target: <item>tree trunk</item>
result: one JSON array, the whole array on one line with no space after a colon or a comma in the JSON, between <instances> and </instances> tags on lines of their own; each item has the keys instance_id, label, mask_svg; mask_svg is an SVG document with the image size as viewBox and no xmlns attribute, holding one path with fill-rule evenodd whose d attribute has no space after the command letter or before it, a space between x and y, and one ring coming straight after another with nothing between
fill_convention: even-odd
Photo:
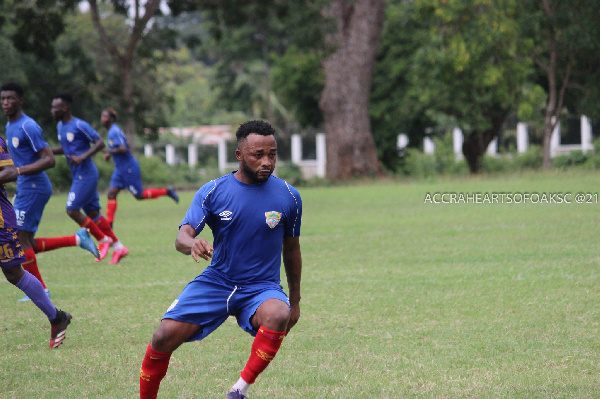
<instances>
[{"instance_id":1,"label":"tree trunk","mask_svg":"<svg viewBox=\"0 0 600 399\"><path fill-rule=\"evenodd\" d=\"M498 137L509 111L502 109L490 111L488 116L491 124L490 129L483 131L475 131L468 135L463 142L462 151L471 173L475 174L480 171L481 163L481 158L485 153L489 145L494 138Z\"/></svg>"},{"instance_id":2,"label":"tree trunk","mask_svg":"<svg viewBox=\"0 0 600 399\"><path fill-rule=\"evenodd\" d=\"M324 117L327 147L327 177L334 180L351 178L356 176L375 175L381 173L375 145L371 130L369 111L369 101L372 82L372 75L384 18L384 9L385 5L383 0L333 0L325 13L337 21L337 31L328 38L338 49L323 62L325 73L325 87L319 105Z\"/></svg>"}]
</instances>

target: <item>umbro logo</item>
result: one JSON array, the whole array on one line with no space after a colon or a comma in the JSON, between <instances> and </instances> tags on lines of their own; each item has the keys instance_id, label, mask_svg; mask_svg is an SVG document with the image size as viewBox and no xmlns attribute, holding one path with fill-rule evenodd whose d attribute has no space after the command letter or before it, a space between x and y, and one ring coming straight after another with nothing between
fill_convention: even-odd
<instances>
[{"instance_id":1,"label":"umbro logo","mask_svg":"<svg viewBox=\"0 0 600 399\"><path fill-rule=\"evenodd\" d=\"M220 218L221 216L221 220L228 221L232 219L231 216L233 213L230 211L224 211L220 213L219 214Z\"/></svg>"}]
</instances>

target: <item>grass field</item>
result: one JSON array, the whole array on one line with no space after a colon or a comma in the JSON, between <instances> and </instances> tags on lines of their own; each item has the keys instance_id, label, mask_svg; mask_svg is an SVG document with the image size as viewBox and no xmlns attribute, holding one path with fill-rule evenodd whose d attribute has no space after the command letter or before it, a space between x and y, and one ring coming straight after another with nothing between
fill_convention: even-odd
<instances>
[{"instance_id":1,"label":"grass field","mask_svg":"<svg viewBox=\"0 0 600 399\"><path fill-rule=\"evenodd\" d=\"M304 262L302 316L274 361L249 392L250 398L600 398L600 257L598 252L600 204L575 204L575 192L600 192L600 178L592 172L550 172L520 175L403 182L371 182L349 186L300 189L304 204L301 244ZM139 371L146 346L164 311L187 283L205 267L174 251L176 230L194 193L187 192L178 206L165 198L137 203L127 192L120 195L115 231L131 252L117 267L95 262L85 251L73 248L38 254L38 263L56 305L74 314L65 342L58 350L48 350L49 324L32 303L16 303L22 292L3 280L0 287L0 398L137 398ZM205 341L186 344L174 353L159 398L223 398L245 364L252 340L230 319ZM497 192L572 193L571 204L429 204L423 199L436 192L488 193ZM48 205L37 237L73 234L77 226L64 213L65 196L58 195Z\"/></svg>"}]
</instances>

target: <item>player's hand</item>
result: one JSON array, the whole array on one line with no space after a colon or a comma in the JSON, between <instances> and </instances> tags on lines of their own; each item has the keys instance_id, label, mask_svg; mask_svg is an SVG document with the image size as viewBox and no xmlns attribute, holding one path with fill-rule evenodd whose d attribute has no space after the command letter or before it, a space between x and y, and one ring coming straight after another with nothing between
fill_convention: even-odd
<instances>
[{"instance_id":1,"label":"player's hand","mask_svg":"<svg viewBox=\"0 0 600 399\"><path fill-rule=\"evenodd\" d=\"M291 313L287 328L287 332L286 334L296 325L300 317L300 308L299 303L297 304L291 304Z\"/></svg>"},{"instance_id":2,"label":"player's hand","mask_svg":"<svg viewBox=\"0 0 600 399\"><path fill-rule=\"evenodd\" d=\"M204 238L198 238L194 243L191 249L191 254L194 260L199 263L201 258L205 260L209 260L212 256L214 249L210 243Z\"/></svg>"},{"instance_id":3,"label":"player's hand","mask_svg":"<svg viewBox=\"0 0 600 399\"><path fill-rule=\"evenodd\" d=\"M108 153L104 153L106 154L103 154L102 158L106 161L108 161L109 160L111 155Z\"/></svg>"},{"instance_id":4,"label":"player's hand","mask_svg":"<svg viewBox=\"0 0 600 399\"><path fill-rule=\"evenodd\" d=\"M70 162L74 165L78 165L82 163L85 159L84 157L76 155L67 155L67 157L72 161Z\"/></svg>"}]
</instances>

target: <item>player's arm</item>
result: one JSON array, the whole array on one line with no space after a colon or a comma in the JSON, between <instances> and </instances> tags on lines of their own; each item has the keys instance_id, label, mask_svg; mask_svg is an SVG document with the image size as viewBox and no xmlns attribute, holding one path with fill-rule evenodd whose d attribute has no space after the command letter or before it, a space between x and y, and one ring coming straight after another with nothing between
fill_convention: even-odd
<instances>
[{"instance_id":1,"label":"player's arm","mask_svg":"<svg viewBox=\"0 0 600 399\"><path fill-rule=\"evenodd\" d=\"M12 160L4 160L0 162L0 183L5 183L17 180L18 173L16 168L12 162Z\"/></svg>"},{"instance_id":2,"label":"player's arm","mask_svg":"<svg viewBox=\"0 0 600 399\"><path fill-rule=\"evenodd\" d=\"M52 150L48 145L36 153L40 158L36 161L30 164L22 166L17 169L19 175L23 175L36 174L55 166L55 158Z\"/></svg>"},{"instance_id":3,"label":"player's arm","mask_svg":"<svg viewBox=\"0 0 600 399\"><path fill-rule=\"evenodd\" d=\"M60 147L56 147L52 148L52 153L55 155L64 155L64 151L61 145Z\"/></svg>"},{"instance_id":4,"label":"player's arm","mask_svg":"<svg viewBox=\"0 0 600 399\"><path fill-rule=\"evenodd\" d=\"M302 267L302 261L299 237L284 237L282 254L283 256L283 261L287 279L289 292L289 297L291 309L291 316L288 325L288 330L292 328L297 322L300 316L300 301L301 297L300 290Z\"/></svg>"},{"instance_id":5,"label":"player's arm","mask_svg":"<svg viewBox=\"0 0 600 399\"><path fill-rule=\"evenodd\" d=\"M175 246L178 251L186 255L191 255L196 262L200 262L200 258L208 260L212 257L212 253L214 250L211 244L207 242L207 240L203 238L196 238L197 234L194 228L190 224L185 224L180 227L175 243Z\"/></svg>"},{"instance_id":6,"label":"player's arm","mask_svg":"<svg viewBox=\"0 0 600 399\"><path fill-rule=\"evenodd\" d=\"M72 164L77 165L82 163L86 159L90 157L96 153L104 149L105 145L104 141L100 137L94 141L92 146L88 150L83 153L79 155L73 155L69 156Z\"/></svg>"}]
</instances>

